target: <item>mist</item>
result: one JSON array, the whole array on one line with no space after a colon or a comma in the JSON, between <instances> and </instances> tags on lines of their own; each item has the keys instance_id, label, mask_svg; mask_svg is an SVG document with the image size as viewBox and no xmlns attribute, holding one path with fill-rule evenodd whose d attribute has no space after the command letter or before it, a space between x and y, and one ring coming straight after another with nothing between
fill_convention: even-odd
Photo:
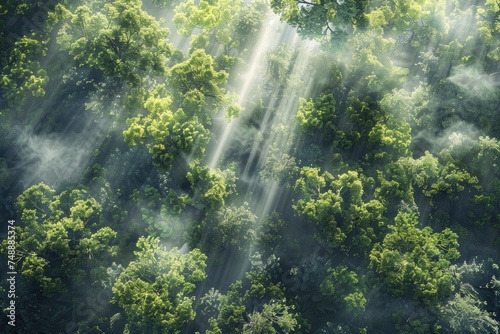
<instances>
[{"instance_id":1,"label":"mist","mask_svg":"<svg viewBox=\"0 0 500 334\"><path fill-rule=\"evenodd\" d=\"M82 1L3 5L0 62L0 191L2 216L16 223L16 229L7 226L0 234L1 267L16 274L16 298L8 298L6 279L0 291L4 316L0 324L9 333L207 333L428 333L499 332L498 271L500 208L500 80L498 28L499 9L495 1L392 2L327 0L320 3L297 1L141 1ZM7 238L15 232L15 257ZM7 309L15 300L16 312Z\"/></svg>"}]
</instances>

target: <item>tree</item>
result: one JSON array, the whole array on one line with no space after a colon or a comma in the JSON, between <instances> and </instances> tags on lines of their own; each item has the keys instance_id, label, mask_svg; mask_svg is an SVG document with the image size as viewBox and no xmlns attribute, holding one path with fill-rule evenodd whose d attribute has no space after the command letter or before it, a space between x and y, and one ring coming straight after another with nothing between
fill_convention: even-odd
<instances>
[{"instance_id":1,"label":"tree","mask_svg":"<svg viewBox=\"0 0 500 334\"><path fill-rule=\"evenodd\" d=\"M444 333L498 333L499 323L495 316L495 312L499 309L500 286L496 277L500 274L499 267L491 258L483 260L479 260L475 257L472 261L466 262L460 265L452 265L449 269L456 287L454 295L442 303L439 318L439 323L442 327Z\"/></svg>"},{"instance_id":2,"label":"tree","mask_svg":"<svg viewBox=\"0 0 500 334\"><path fill-rule=\"evenodd\" d=\"M123 133L125 142L133 146L140 144L146 146L153 157L154 164L164 170L169 171L174 163L181 154L192 154L195 160L202 157L209 140L209 132L208 127L211 123L211 114L221 105L227 106L227 114L234 116L242 109L236 104L230 104L232 97L222 88L227 78L227 73L215 70L212 57L200 49L191 54L190 58L173 66L169 71L167 79L169 87L164 84L158 84L151 93L147 93L144 98L145 117L141 114L127 120L128 127Z\"/></svg>"},{"instance_id":3,"label":"tree","mask_svg":"<svg viewBox=\"0 0 500 334\"><path fill-rule=\"evenodd\" d=\"M457 235L448 228L440 232L433 232L429 226L421 229L417 226L417 218L416 214L400 212L396 217L393 225L389 226L391 232L386 235L382 243L376 244L370 254L370 267L379 279L381 284L391 294L398 297L410 297L414 301L425 305L436 306L440 299L450 296L455 288L452 281L452 276L448 271L451 262L459 257Z\"/></svg>"},{"instance_id":4,"label":"tree","mask_svg":"<svg viewBox=\"0 0 500 334\"><path fill-rule=\"evenodd\" d=\"M200 28L209 31L219 27L216 33L216 37L221 44L227 44L230 32L228 26L234 16L238 14L240 10L241 4L240 0L202 0L196 6L193 0L189 0L180 4L175 10L176 13L173 20L181 34L186 36L190 36L194 28Z\"/></svg>"},{"instance_id":5,"label":"tree","mask_svg":"<svg viewBox=\"0 0 500 334\"><path fill-rule=\"evenodd\" d=\"M182 255L176 247L168 251L158 238L146 237L140 237L137 243L139 250L134 252L136 259L130 263L120 275L113 286L113 302L123 308L133 327L142 330L147 330L159 333L179 333L182 325L194 319L195 315L193 308L193 302L195 298L189 295L196 289L196 284L206 278L205 270L207 257L196 249Z\"/></svg>"},{"instance_id":6,"label":"tree","mask_svg":"<svg viewBox=\"0 0 500 334\"><path fill-rule=\"evenodd\" d=\"M46 55L47 49L47 41L37 34L30 36L23 36L14 43L14 47L9 52L7 64L2 70L0 86L5 92L4 98L14 107L19 107L24 103L28 95L40 97L46 94L44 88L47 84L49 79L47 72L40 63L38 57Z\"/></svg>"},{"instance_id":7,"label":"tree","mask_svg":"<svg viewBox=\"0 0 500 334\"><path fill-rule=\"evenodd\" d=\"M289 312L294 309L286 304L286 300L280 301L275 301L273 300L269 303L264 304L260 312L256 310L251 314L248 315L249 320L243 326L243 334L261 334L284 333L292 333L297 327L298 323L296 318L296 314Z\"/></svg>"},{"instance_id":8,"label":"tree","mask_svg":"<svg viewBox=\"0 0 500 334\"><path fill-rule=\"evenodd\" d=\"M60 20L62 25L58 33L57 41L60 46L61 50L66 50L80 66L87 66L100 70L106 75L134 87L142 86L143 78L150 74L162 75L166 73L166 66L167 58L172 54L173 48L167 41L169 33L168 29L160 26L154 18L141 9L142 1L138 0L129 1L115 0L109 3L93 1L86 5L79 6L73 11L61 5L57 5L53 19Z\"/></svg>"},{"instance_id":9,"label":"tree","mask_svg":"<svg viewBox=\"0 0 500 334\"><path fill-rule=\"evenodd\" d=\"M237 206L233 205L221 206L217 211L210 212L199 227L194 239L199 240L200 246L207 254L212 254L230 250L232 252L236 252L241 256L246 256L255 238L255 230L256 216L250 210L247 203L242 206Z\"/></svg>"},{"instance_id":10,"label":"tree","mask_svg":"<svg viewBox=\"0 0 500 334\"><path fill-rule=\"evenodd\" d=\"M406 36L406 42L411 44L416 47L428 42L438 40L442 35L445 29L445 20L446 16L445 9L445 2L434 2L426 0L417 0L405 1L397 0L393 1L383 0L371 1L368 9L367 18L371 28L383 28L387 34L400 34Z\"/></svg>"},{"instance_id":11,"label":"tree","mask_svg":"<svg viewBox=\"0 0 500 334\"><path fill-rule=\"evenodd\" d=\"M287 187L291 187L295 180L299 170L295 158L289 154L283 153L278 149L271 147L265 161L261 171L259 173L262 178L267 181L273 180L278 182L281 185L286 185Z\"/></svg>"},{"instance_id":12,"label":"tree","mask_svg":"<svg viewBox=\"0 0 500 334\"><path fill-rule=\"evenodd\" d=\"M235 184L236 178L234 172L230 169L222 171L219 169L212 169L207 166L197 166L193 164L191 166L191 170L186 176L191 186L193 193L192 205L200 210L213 211L224 206L226 197L235 192Z\"/></svg>"},{"instance_id":13,"label":"tree","mask_svg":"<svg viewBox=\"0 0 500 334\"><path fill-rule=\"evenodd\" d=\"M164 85L158 85L143 105L148 113L145 117L141 114L135 117L127 119L127 124L128 128L123 132L124 141L132 146L139 145L145 145L152 156L154 164L158 167L167 171L171 169L173 163L178 159L181 154L192 154L197 158L201 158L209 139L209 130L205 127L207 123L202 123L192 110L186 111L180 108L175 109L172 99Z\"/></svg>"},{"instance_id":14,"label":"tree","mask_svg":"<svg viewBox=\"0 0 500 334\"><path fill-rule=\"evenodd\" d=\"M55 190L42 183L26 189L19 197L16 204L25 225L18 227L17 237L20 271L23 276L39 284L44 295L50 296L56 293L65 292L68 288L80 286L89 274L91 269L107 262L109 258L117 254L118 247L112 244L117 233L109 227L100 227L101 205L93 198L88 196L84 190L67 190L58 195L54 195Z\"/></svg>"},{"instance_id":15,"label":"tree","mask_svg":"<svg viewBox=\"0 0 500 334\"><path fill-rule=\"evenodd\" d=\"M346 247L352 247L355 254L363 254L377 239L375 231L377 226L382 222L382 213L386 210L380 200L374 199L364 201L364 183L370 180L354 171L349 171L336 177L326 171L321 174L319 168L309 167L302 167L300 177L295 184L295 188L303 197L293 205L295 212L306 217L309 221L318 225L320 234L329 242L337 246L344 245L348 239Z\"/></svg>"},{"instance_id":16,"label":"tree","mask_svg":"<svg viewBox=\"0 0 500 334\"><path fill-rule=\"evenodd\" d=\"M346 266L336 266L338 267L328 269L328 274L320 285L321 291L323 294L331 297L333 302L339 310L345 308L354 315L360 315L364 314L366 304L365 291L365 287L363 283L363 277L359 277L355 272L351 271L350 272Z\"/></svg>"},{"instance_id":17,"label":"tree","mask_svg":"<svg viewBox=\"0 0 500 334\"><path fill-rule=\"evenodd\" d=\"M240 281L231 284L226 294L217 294L216 303L216 312L208 321L210 329L205 333L209 334L236 333L298 333L307 332L307 325L301 318L293 301L285 299L285 289L281 282L275 284L272 276L278 269L278 259L272 256L265 260L257 256L252 261L252 269L246 273L244 282Z\"/></svg>"},{"instance_id":18,"label":"tree","mask_svg":"<svg viewBox=\"0 0 500 334\"><path fill-rule=\"evenodd\" d=\"M442 325L445 333L493 333L498 334L500 323L492 318L483 308L483 302L478 298L478 294L473 287L467 284L462 284L458 292L453 295L443 307L440 319Z\"/></svg>"},{"instance_id":19,"label":"tree","mask_svg":"<svg viewBox=\"0 0 500 334\"><path fill-rule=\"evenodd\" d=\"M350 57L348 70L347 85L351 87L361 96L367 93L371 94L380 98L385 94L402 85L407 79L408 69L394 64L394 57L390 54L394 49L397 41L391 37L385 37L375 30L370 30L365 33L356 35L348 41L348 47L353 53Z\"/></svg>"},{"instance_id":20,"label":"tree","mask_svg":"<svg viewBox=\"0 0 500 334\"><path fill-rule=\"evenodd\" d=\"M302 98L299 101L299 108L297 114L297 121L302 131L310 135L317 133L319 133L323 135L326 141L330 141L334 138L336 130L335 123L337 116L335 112L336 110L336 102L335 97L331 94L326 94L324 93L313 101L312 99L308 101Z\"/></svg>"},{"instance_id":21,"label":"tree","mask_svg":"<svg viewBox=\"0 0 500 334\"><path fill-rule=\"evenodd\" d=\"M170 69L167 80L168 83L173 89L174 102L179 103L179 107L183 108L190 117L198 116L203 124L210 124L209 114L206 110L215 111L217 107L223 106L228 109L227 113L236 116L241 109L233 100L234 96L226 92L223 86L226 82L229 74L222 70L216 71L213 57L201 49L199 49L190 54L190 58L181 63L177 64ZM202 109L208 105L209 100L213 105L214 109Z\"/></svg>"},{"instance_id":22,"label":"tree","mask_svg":"<svg viewBox=\"0 0 500 334\"><path fill-rule=\"evenodd\" d=\"M167 198L163 197L157 189L151 186L146 186L143 192L135 191L133 195L133 200L136 201L140 209L142 221L147 224L146 231L147 234L154 237L159 237L162 239L181 240L183 235L187 228L187 224L178 213L180 209L169 203L166 200L170 199L172 195L167 194Z\"/></svg>"},{"instance_id":23,"label":"tree","mask_svg":"<svg viewBox=\"0 0 500 334\"><path fill-rule=\"evenodd\" d=\"M367 1L363 0L349 1L336 1L330 0L319 2L303 0L271 0L271 7L274 12L280 15L282 21L285 21L297 28L299 35L308 38L323 39L327 44L331 44L336 48L340 47L357 29L361 29L365 27L366 23L365 9L367 5Z\"/></svg>"},{"instance_id":24,"label":"tree","mask_svg":"<svg viewBox=\"0 0 500 334\"><path fill-rule=\"evenodd\" d=\"M287 223L282 215L275 211L268 216L264 219L261 225L257 228L256 242L259 248L259 252L265 257L267 257L273 254L280 257L282 256L284 251L282 246L284 239L284 234L286 229Z\"/></svg>"},{"instance_id":25,"label":"tree","mask_svg":"<svg viewBox=\"0 0 500 334\"><path fill-rule=\"evenodd\" d=\"M194 36L193 40L198 42L191 44L190 50L194 50L194 45L202 46L197 49L203 49L212 54L216 54L220 45L224 46L224 55L218 58L220 64L233 64L238 57L231 55L231 51L235 51L244 52L249 43L254 37L262 23L266 19L267 7L264 2L258 1L247 3L238 0L203 0L198 3L191 1L181 3L175 10L175 15L173 20L177 28L179 33L185 36L191 36L195 28L202 32ZM223 65L218 68L227 68ZM203 40L203 43L198 43Z\"/></svg>"}]
</instances>

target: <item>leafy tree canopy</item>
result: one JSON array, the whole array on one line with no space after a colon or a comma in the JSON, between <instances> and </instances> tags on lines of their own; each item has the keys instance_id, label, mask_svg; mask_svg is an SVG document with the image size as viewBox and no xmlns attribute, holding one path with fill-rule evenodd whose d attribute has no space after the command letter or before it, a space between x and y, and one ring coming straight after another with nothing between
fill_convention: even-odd
<instances>
[{"instance_id":1,"label":"leafy tree canopy","mask_svg":"<svg viewBox=\"0 0 500 334\"><path fill-rule=\"evenodd\" d=\"M113 286L113 301L123 308L129 320L133 322L132 326L141 330L151 330L164 333L180 333L181 326L194 318L193 302L195 298L190 295L195 288L197 283L206 278L205 270L207 257L199 251L195 249L186 254L181 254L177 248L168 250L160 243L160 239L151 237L140 237L137 243L139 250L134 252L136 259L130 263L120 275Z\"/></svg>"},{"instance_id":2,"label":"leafy tree canopy","mask_svg":"<svg viewBox=\"0 0 500 334\"><path fill-rule=\"evenodd\" d=\"M370 255L370 266L390 293L399 297L410 297L416 302L428 305L435 305L438 300L451 295L454 289L451 275L448 271L451 262L459 257L457 235L449 229L439 232L433 232L429 226L421 229L417 226L417 215L409 213L400 213L395 219L394 225L389 226L391 232L386 235L382 243L375 245Z\"/></svg>"}]
</instances>

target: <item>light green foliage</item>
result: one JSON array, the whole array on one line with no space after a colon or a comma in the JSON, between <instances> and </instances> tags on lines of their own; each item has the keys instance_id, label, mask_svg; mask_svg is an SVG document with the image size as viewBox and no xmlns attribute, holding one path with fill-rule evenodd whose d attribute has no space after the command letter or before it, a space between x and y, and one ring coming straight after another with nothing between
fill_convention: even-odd
<instances>
[{"instance_id":1,"label":"light green foliage","mask_svg":"<svg viewBox=\"0 0 500 334\"><path fill-rule=\"evenodd\" d=\"M238 281L230 285L228 292L226 294L218 296L218 301L217 314L213 317L209 319L210 328L205 332L208 334L218 334L238 332L238 328L243 321L243 315L245 312L245 306L243 303L243 297L238 290L242 287L242 281Z\"/></svg>"},{"instance_id":2,"label":"light green foliage","mask_svg":"<svg viewBox=\"0 0 500 334\"><path fill-rule=\"evenodd\" d=\"M214 66L213 57L205 53L205 51L200 49L193 52L187 60L170 68L168 84L173 87L175 91L181 94L191 93L194 97L199 92L203 98L210 97L217 101L221 101L224 94L224 89L220 87L226 82L228 75L225 71L215 71Z\"/></svg>"},{"instance_id":3,"label":"light green foliage","mask_svg":"<svg viewBox=\"0 0 500 334\"><path fill-rule=\"evenodd\" d=\"M461 265L454 265L450 267L450 272L453 276L457 288L454 295L443 303L439 317L439 323L442 327L444 333L498 333L499 329L499 323L495 318L495 314L490 312L493 308L498 307L498 303L500 295L500 286L496 278L500 273L499 266L491 259L478 261L475 257L471 262L465 262Z\"/></svg>"},{"instance_id":4,"label":"light green foliage","mask_svg":"<svg viewBox=\"0 0 500 334\"><path fill-rule=\"evenodd\" d=\"M368 141L372 145L381 146L381 151L373 150L376 151L372 153L375 158L382 158L388 155L396 159L402 157L409 155L409 147L411 140L411 129L409 124L392 116L387 116L384 122L380 122L375 125L370 132Z\"/></svg>"},{"instance_id":5,"label":"light green foliage","mask_svg":"<svg viewBox=\"0 0 500 334\"><path fill-rule=\"evenodd\" d=\"M435 205L441 196L446 196L453 200L457 200L464 196L463 192L467 190L467 194L473 190L480 191L479 181L477 177L472 175L464 168L457 167L454 163L449 162L444 165L440 163L438 158L426 151L419 159L407 158L403 158L400 162L404 169L408 170L408 176L413 184L421 188L424 195L431 198L431 204Z\"/></svg>"},{"instance_id":6,"label":"light green foliage","mask_svg":"<svg viewBox=\"0 0 500 334\"><path fill-rule=\"evenodd\" d=\"M328 142L334 138L336 129L335 125L335 121L337 117L336 112L336 100L332 94L323 94L314 100L311 99L308 101L302 98L299 100L300 105L297 114L297 120L302 131L310 135L318 133L322 134Z\"/></svg>"},{"instance_id":7,"label":"light green foliage","mask_svg":"<svg viewBox=\"0 0 500 334\"><path fill-rule=\"evenodd\" d=\"M25 13L29 6L29 4L24 0L5 0L0 6L0 17L2 16L11 14L22 15Z\"/></svg>"},{"instance_id":8,"label":"light green foliage","mask_svg":"<svg viewBox=\"0 0 500 334\"><path fill-rule=\"evenodd\" d=\"M500 155L500 144L496 138L484 137L479 137L477 155L473 163L474 169L474 174L478 176L479 182L481 185L481 193L474 195L474 201L475 205L472 212L468 214L475 220L476 224L482 225L488 222L493 222L494 226L499 227L500 217L497 213L499 209L500 201L500 166L497 161Z\"/></svg>"},{"instance_id":9,"label":"light green foliage","mask_svg":"<svg viewBox=\"0 0 500 334\"><path fill-rule=\"evenodd\" d=\"M300 177L295 184L295 188L303 197L293 207L298 214L303 215L311 222L319 225L322 237L335 244L339 245L343 244L349 235L352 239L352 245L346 245L353 248L354 253L363 254L358 251L369 249L376 238L374 227L379 225L382 221L382 215L385 209L382 203L375 199L364 201L364 183L370 181L353 170L335 177L328 172L320 173L319 168L309 167L302 167Z\"/></svg>"},{"instance_id":10,"label":"light green foliage","mask_svg":"<svg viewBox=\"0 0 500 334\"><path fill-rule=\"evenodd\" d=\"M117 233L109 227L99 227L100 214L102 210L101 205L93 198L87 196L85 191L81 190L66 191L58 195L54 195L55 191L43 183L29 188L18 197L17 207L26 226L18 227L17 239L20 259L20 271L22 275L37 282L45 295L63 292L70 287L81 284L87 269L105 263L110 257L117 255L118 247L112 245Z\"/></svg>"},{"instance_id":11,"label":"light green foliage","mask_svg":"<svg viewBox=\"0 0 500 334\"><path fill-rule=\"evenodd\" d=\"M346 266L337 266L337 267L329 269L326 277L320 285L321 291L324 295L331 296L333 302L340 308L345 308L354 315L362 315L365 310L365 306L367 301L365 297L365 288L361 278L354 272L349 270Z\"/></svg>"},{"instance_id":12,"label":"light green foliage","mask_svg":"<svg viewBox=\"0 0 500 334\"><path fill-rule=\"evenodd\" d=\"M145 76L151 73L161 75L166 72L166 62L172 51L172 47L167 40L169 33L168 29L161 27L154 18L142 10L142 0L129 1L121 0L115 0L109 3L94 1L78 7L73 12L61 5L56 6L56 17L63 22L59 31L57 40L62 50L66 50L80 66L87 66L98 69L111 77L116 78L133 86L140 86Z\"/></svg>"},{"instance_id":13,"label":"light green foliage","mask_svg":"<svg viewBox=\"0 0 500 334\"><path fill-rule=\"evenodd\" d=\"M41 56L45 56L47 51L47 41L42 39L41 36L35 35L30 36L24 36L17 40L8 55L8 60L7 65L3 68L0 82L0 86L5 92L5 98L14 106L21 106L29 95L39 97L45 95L44 88L49 80L47 72L42 66L37 58Z\"/></svg>"},{"instance_id":14,"label":"light green foliage","mask_svg":"<svg viewBox=\"0 0 500 334\"><path fill-rule=\"evenodd\" d=\"M413 301L427 305L435 306L439 300L452 294L454 289L451 275L448 271L451 262L459 257L457 235L449 229L439 232L433 232L430 227L421 228L417 227L417 215L408 213L399 213L395 219L394 225L389 226L391 232L387 234L381 244L376 244L370 254L370 266L390 293L398 297L411 297Z\"/></svg>"},{"instance_id":15,"label":"light green foliage","mask_svg":"<svg viewBox=\"0 0 500 334\"><path fill-rule=\"evenodd\" d=\"M182 255L176 247L168 251L158 238L148 237L140 237L137 243L139 250L134 252L136 259L130 263L120 275L113 286L113 302L123 308L129 320L141 330L168 333L180 333L181 326L194 318L193 302L195 298L190 296L197 284L206 278L205 269L206 256L196 249Z\"/></svg>"},{"instance_id":16,"label":"light green foliage","mask_svg":"<svg viewBox=\"0 0 500 334\"><path fill-rule=\"evenodd\" d=\"M224 59L226 66L219 66L219 68L231 68L236 58L235 56L230 56L230 52L235 50L240 52L244 52L254 37L266 16L267 7L262 1L256 1L249 3L245 3L239 0L203 0L195 4L195 1L189 1L181 3L175 10L175 15L173 20L178 29L179 33L186 36L190 36L194 29L201 29L202 32L193 37L193 41L203 38L206 42L202 48L206 50L210 50L213 54L220 45L224 46L224 58L219 58L220 60Z\"/></svg>"},{"instance_id":17,"label":"light green foliage","mask_svg":"<svg viewBox=\"0 0 500 334\"><path fill-rule=\"evenodd\" d=\"M412 36L406 39L406 43L410 44L414 47L418 47L422 44L437 40L443 36L447 31L446 18L446 1L413 0L409 1L397 0L393 1L383 0L370 1L367 17L371 28L375 29L382 28L386 34L396 34L407 35L410 30Z\"/></svg>"},{"instance_id":18,"label":"light green foliage","mask_svg":"<svg viewBox=\"0 0 500 334\"><path fill-rule=\"evenodd\" d=\"M41 183L25 190L17 199L17 205L21 211L21 219L27 223L31 223L37 220L45 220L50 214L50 210L49 206L56 190L43 183Z\"/></svg>"},{"instance_id":19,"label":"light green foliage","mask_svg":"<svg viewBox=\"0 0 500 334\"><path fill-rule=\"evenodd\" d=\"M498 1L494 0L486 0L484 8L477 8L476 18L478 19L478 30L481 40L487 48L485 51L487 57L494 61L500 61L500 43L498 43L498 39L500 36L500 26L499 22L500 18L500 5Z\"/></svg>"},{"instance_id":20,"label":"light green foliage","mask_svg":"<svg viewBox=\"0 0 500 334\"><path fill-rule=\"evenodd\" d=\"M235 184L236 178L234 172L228 169L223 171L219 169L212 169L207 166L197 166L193 164L191 166L191 170L187 175L187 179L190 183L194 194L193 205L197 208L201 210L213 211L224 206L226 197L231 194L235 193Z\"/></svg>"},{"instance_id":21,"label":"light green foliage","mask_svg":"<svg viewBox=\"0 0 500 334\"><path fill-rule=\"evenodd\" d=\"M188 54L190 55L196 51L197 50L204 50L206 51L209 45L209 38L206 33L201 33L192 37L190 44L190 49L189 47Z\"/></svg>"},{"instance_id":22,"label":"light green foliage","mask_svg":"<svg viewBox=\"0 0 500 334\"><path fill-rule=\"evenodd\" d=\"M220 44L225 44L229 42L228 40L230 32L227 26L232 19L240 10L241 4L240 0L200 0L199 4L195 4L194 0L189 0L180 4L175 10L175 15L173 20L177 27L180 34L189 36L194 28L199 28L210 31L216 28L221 28L216 32L216 36Z\"/></svg>"},{"instance_id":23,"label":"light green foliage","mask_svg":"<svg viewBox=\"0 0 500 334\"><path fill-rule=\"evenodd\" d=\"M152 156L155 165L165 170L169 170L173 162L183 153L187 154L194 153L194 158L200 158L203 154L209 139L209 130L205 128L205 124L200 122L199 118L195 115L189 114L179 107L176 111L172 104L172 100L164 85L158 85L146 101L144 106L148 113L146 116L140 115L127 120L128 129L123 132L124 140L130 145L145 145Z\"/></svg>"},{"instance_id":24,"label":"light green foliage","mask_svg":"<svg viewBox=\"0 0 500 334\"><path fill-rule=\"evenodd\" d=\"M442 167L439 162L438 158L435 157L427 151L419 159L407 158L403 158L400 163L407 168L411 177L412 175L412 182L419 187L423 187L434 179L438 177L440 168Z\"/></svg>"},{"instance_id":25,"label":"light green foliage","mask_svg":"<svg viewBox=\"0 0 500 334\"><path fill-rule=\"evenodd\" d=\"M228 113L232 116L240 111L240 108L234 101L236 97L232 94L228 94L222 86L227 82L228 75L225 71L216 71L213 57L200 48L190 54L190 58L183 62L175 65L170 69L167 81L169 85L173 88L173 93L174 101L179 104L190 118L198 117L203 124L210 124L209 113L210 108L207 108L208 103L213 103L213 112L217 111L218 107L223 106L229 109Z\"/></svg>"},{"instance_id":26,"label":"light green foliage","mask_svg":"<svg viewBox=\"0 0 500 334\"><path fill-rule=\"evenodd\" d=\"M448 194L453 199L458 200L460 195L458 194L466 189L472 189L478 182L477 177L473 176L465 170L457 167L454 165L449 163L442 167L437 180L428 188L424 187L424 195L431 197L436 196L439 194Z\"/></svg>"}]
</instances>

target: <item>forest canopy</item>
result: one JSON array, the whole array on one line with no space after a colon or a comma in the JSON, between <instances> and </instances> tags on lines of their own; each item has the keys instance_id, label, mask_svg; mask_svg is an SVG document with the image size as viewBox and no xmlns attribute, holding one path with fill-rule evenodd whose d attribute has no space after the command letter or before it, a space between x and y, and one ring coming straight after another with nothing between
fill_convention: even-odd
<instances>
[{"instance_id":1,"label":"forest canopy","mask_svg":"<svg viewBox=\"0 0 500 334\"><path fill-rule=\"evenodd\" d=\"M0 327L7 333L338 333L500 333L500 2L496 0L269 0L137 0L7 1L0 5L0 183L2 227L0 234L0 266L2 270Z\"/></svg>"}]
</instances>

